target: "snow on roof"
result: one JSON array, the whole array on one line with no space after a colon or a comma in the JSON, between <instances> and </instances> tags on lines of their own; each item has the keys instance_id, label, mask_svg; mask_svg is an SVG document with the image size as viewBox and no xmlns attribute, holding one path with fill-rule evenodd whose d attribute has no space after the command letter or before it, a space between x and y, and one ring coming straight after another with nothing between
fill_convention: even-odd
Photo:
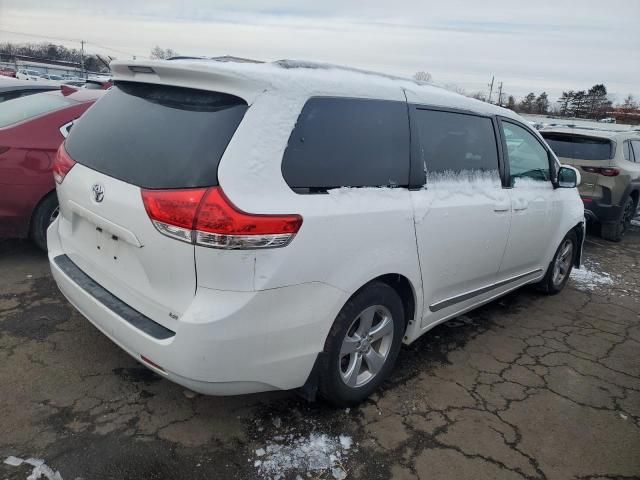
<instances>
[{"instance_id":1,"label":"snow on roof","mask_svg":"<svg viewBox=\"0 0 640 480\"><path fill-rule=\"evenodd\" d=\"M434 85L405 78L343 66L298 60L281 60L270 63L241 63L202 58L177 58L172 60L159 60L113 61L111 65L114 80L124 80L177 85L210 90L214 88L243 97L250 105L264 90L276 90L286 95L314 96L321 95L345 96L394 100L407 100L411 102L461 109L482 114L498 114L523 120L514 112L500 107L463 96Z\"/></svg>"}]
</instances>

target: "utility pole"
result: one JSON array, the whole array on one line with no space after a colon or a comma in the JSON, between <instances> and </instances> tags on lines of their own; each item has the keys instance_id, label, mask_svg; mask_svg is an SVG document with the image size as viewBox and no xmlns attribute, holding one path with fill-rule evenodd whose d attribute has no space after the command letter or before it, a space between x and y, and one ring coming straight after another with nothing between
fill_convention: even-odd
<instances>
[{"instance_id":1,"label":"utility pole","mask_svg":"<svg viewBox=\"0 0 640 480\"><path fill-rule=\"evenodd\" d=\"M502 104L502 92L503 82L500 82L499 89L498 106L501 106Z\"/></svg>"},{"instance_id":2,"label":"utility pole","mask_svg":"<svg viewBox=\"0 0 640 480\"><path fill-rule=\"evenodd\" d=\"M84 66L84 45L85 41L83 40L81 40L81 66L82 74L83 78L86 78L86 74Z\"/></svg>"},{"instance_id":3,"label":"utility pole","mask_svg":"<svg viewBox=\"0 0 640 480\"><path fill-rule=\"evenodd\" d=\"M488 84L490 87L490 91L488 99L488 103L491 103L493 87L494 85L494 76L492 76L492 79L490 84Z\"/></svg>"}]
</instances>

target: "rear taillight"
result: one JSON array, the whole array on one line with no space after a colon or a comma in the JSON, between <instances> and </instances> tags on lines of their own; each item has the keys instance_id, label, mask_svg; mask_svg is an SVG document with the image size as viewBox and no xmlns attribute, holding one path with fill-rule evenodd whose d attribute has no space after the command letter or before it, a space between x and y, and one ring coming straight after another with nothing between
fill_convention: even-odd
<instances>
[{"instance_id":1,"label":"rear taillight","mask_svg":"<svg viewBox=\"0 0 640 480\"><path fill-rule=\"evenodd\" d=\"M142 190L142 199L148 214L157 230L163 234L179 240L207 247L226 249L246 249L282 247L290 243L302 224L302 217L294 214L278 215L266 214L251 214L241 211L231 203L220 187L177 190Z\"/></svg>"},{"instance_id":2,"label":"rear taillight","mask_svg":"<svg viewBox=\"0 0 640 480\"><path fill-rule=\"evenodd\" d=\"M61 144L57 152L56 156L54 160L52 169L54 178L55 181L58 185L62 183L65 177L73 167L77 163L70 158L65 149L63 144Z\"/></svg>"},{"instance_id":3,"label":"rear taillight","mask_svg":"<svg viewBox=\"0 0 640 480\"><path fill-rule=\"evenodd\" d=\"M611 177L618 176L620 172L620 170L616 168L608 167L584 167L583 165L582 169L587 172Z\"/></svg>"}]
</instances>

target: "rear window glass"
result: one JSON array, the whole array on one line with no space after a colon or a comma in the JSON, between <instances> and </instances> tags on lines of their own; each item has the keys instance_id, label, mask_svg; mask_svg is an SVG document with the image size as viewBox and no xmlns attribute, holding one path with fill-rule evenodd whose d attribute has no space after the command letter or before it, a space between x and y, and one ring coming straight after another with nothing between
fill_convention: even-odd
<instances>
[{"instance_id":1,"label":"rear window glass","mask_svg":"<svg viewBox=\"0 0 640 480\"><path fill-rule=\"evenodd\" d=\"M489 118L466 114L417 108L411 120L417 133L417 142L421 161L428 175L434 173L439 174L449 172L455 173L471 171L498 171L499 166L497 144L492 120Z\"/></svg>"},{"instance_id":2,"label":"rear window glass","mask_svg":"<svg viewBox=\"0 0 640 480\"><path fill-rule=\"evenodd\" d=\"M550 133L540 132L556 155L564 158L588 160L607 160L611 158L613 151L612 142L606 139L577 135Z\"/></svg>"},{"instance_id":3,"label":"rear window glass","mask_svg":"<svg viewBox=\"0 0 640 480\"><path fill-rule=\"evenodd\" d=\"M245 101L229 94L169 86L121 82L116 85L75 123L65 145L70 156L76 161L95 170L128 183L147 188L186 188L218 185L217 173L220 160L248 107Z\"/></svg>"},{"instance_id":4,"label":"rear window glass","mask_svg":"<svg viewBox=\"0 0 640 480\"><path fill-rule=\"evenodd\" d=\"M290 187L300 193L322 192L332 188L346 186L352 187L407 186L409 181L410 143L407 107L405 102L377 100L324 97L310 98L303 108L284 154L282 166L283 177Z\"/></svg>"},{"instance_id":5,"label":"rear window glass","mask_svg":"<svg viewBox=\"0 0 640 480\"><path fill-rule=\"evenodd\" d=\"M0 128L8 126L73 104L75 102L58 94L41 93L38 94L9 99L6 101L2 102L2 108L0 108Z\"/></svg>"}]
</instances>

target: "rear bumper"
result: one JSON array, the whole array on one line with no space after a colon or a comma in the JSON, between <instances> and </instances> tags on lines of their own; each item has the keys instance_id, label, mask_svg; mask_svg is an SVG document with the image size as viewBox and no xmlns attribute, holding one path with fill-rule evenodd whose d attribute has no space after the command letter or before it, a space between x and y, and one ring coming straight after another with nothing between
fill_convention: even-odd
<instances>
[{"instance_id":1,"label":"rear bumper","mask_svg":"<svg viewBox=\"0 0 640 480\"><path fill-rule=\"evenodd\" d=\"M618 221L622 212L622 208L620 206L603 203L594 198L588 197L582 197L585 210L585 215L588 220L603 223L614 222Z\"/></svg>"},{"instance_id":2,"label":"rear bumper","mask_svg":"<svg viewBox=\"0 0 640 480\"><path fill-rule=\"evenodd\" d=\"M231 395L301 387L311 371L318 352L322 351L330 326L346 298L342 291L322 283L309 283L256 292L233 292L199 288L190 306L180 319L175 332L159 336L127 318L127 312L115 308L85 282L60 265L59 257L65 254L60 250L54 223L49 232L49 258L53 276L60 290L73 306L104 334L138 361L168 379L197 392L214 395ZM125 306L135 312L134 306ZM146 320L157 325L151 318Z\"/></svg>"}]
</instances>

